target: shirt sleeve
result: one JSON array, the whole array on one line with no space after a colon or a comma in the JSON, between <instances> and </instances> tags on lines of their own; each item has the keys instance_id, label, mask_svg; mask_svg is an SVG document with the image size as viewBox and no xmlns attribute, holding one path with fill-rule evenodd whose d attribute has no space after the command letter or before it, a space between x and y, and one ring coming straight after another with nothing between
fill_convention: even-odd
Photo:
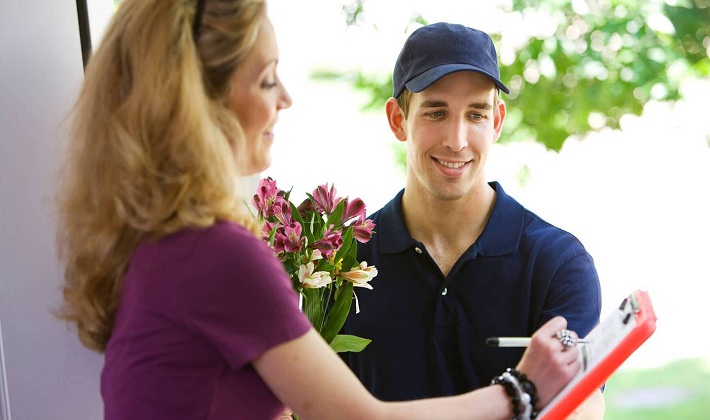
<instances>
[{"instance_id":1,"label":"shirt sleeve","mask_svg":"<svg viewBox=\"0 0 710 420\"><path fill-rule=\"evenodd\" d=\"M311 324L298 307L298 297L283 267L266 244L238 225L224 223L212 228L196 242L189 254L195 274L187 277L182 285L181 302L182 316L188 329L214 346L233 368L238 368L252 361L270 348L301 336L310 329Z\"/></svg>"},{"instance_id":2,"label":"shirt sleeve","mask_svg":"<svg viewBox=\"0 0 710 420\"><path fill-rule=\"evenodd\" d=\"M567 328L574 331L581 337L586 336L599 322L601 307L601 294L599 278L592 258L581 245L577 244L554 272L545 304L542 321L538 327L551 318L559 315L565 317L568 323Z\"/></svg>"}]
</instances>

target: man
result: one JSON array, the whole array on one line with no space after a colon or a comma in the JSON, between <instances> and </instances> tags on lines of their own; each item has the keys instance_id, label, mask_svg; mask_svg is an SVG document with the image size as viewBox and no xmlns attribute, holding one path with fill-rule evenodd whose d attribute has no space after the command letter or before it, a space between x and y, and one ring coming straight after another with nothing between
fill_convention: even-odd
<instances>
[{"instance_id":1,"label":"man","mask_svg":"<svg viewBox=\"0 0 710 420\"><path fill-rule=\"evenodd\" d=\"M368 243L359 245L358 260L377 266L379 275L371 281L374 291L358 294L361 313L350 315L343 332L373 339L362 353L346 353L342 356L373 395L385 400L401 400L458 394L490 384L495 375L518 362L524 349L487 347L486 338L496 336L528 336L549 319L560 314L568 320L568 328L584 336L598 323L601 306L600 284L593 260L576 237L540 219L506 194L500 184L486 181L485 166L491 146L500 137L507 110L497 91L510 92L500 79L496 52L490 37L483 32L456 24L438 23L419 28L407 40L397 60L393 74L394 95L386 103L387 118L394 136L407 145L406 187L372 217L376 233ZM601 392L597 396L603 410Z\"/></svg>"}]
</instances>

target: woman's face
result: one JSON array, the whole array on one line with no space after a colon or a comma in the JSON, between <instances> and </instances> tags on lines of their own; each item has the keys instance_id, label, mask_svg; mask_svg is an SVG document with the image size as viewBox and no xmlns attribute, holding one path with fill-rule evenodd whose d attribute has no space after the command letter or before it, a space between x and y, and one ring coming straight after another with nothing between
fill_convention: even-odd
<instances>
[{"instance_id":1,"label":"woman's face","mask_svg":"<svg viewBox=\"0 0 710 420\"><path fill-rule=\"evenodd\" d=\"M292 101L287 91L280 81L277 74L278 48L273 27L269 19L264 17L258 33L255 45L243 64L239 67L234 76L231 95L229 104L236 115L243 129L245 136L245 165L242 169L242 175L246 176L258 173L269 167L271 162L270 149L274 139L273 128L278 119L278 112L291 106Z\"/></svg>"}]
</instances>

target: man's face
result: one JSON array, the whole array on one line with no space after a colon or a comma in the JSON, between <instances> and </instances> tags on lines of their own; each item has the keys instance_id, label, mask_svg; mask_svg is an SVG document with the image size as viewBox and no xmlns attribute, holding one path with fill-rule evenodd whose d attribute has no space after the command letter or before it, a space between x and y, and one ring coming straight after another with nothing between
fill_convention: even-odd
<instances>
[{"instance_id":1,"label":"man's face","mask_svg":"<svg viewBox=\"0 0 710 420\"><path fill-rule=\"evenodd\" d=\"M408 162L407 187L441 200L457 200L475 189L486 185L484 167L491 144L498 139L505 114L505 104L495 101L496 91L494 83L487 76L471 71L459 71L443 77L422 92L413 94L410 103L408 118L402 121L402 135L408 146Z\"/></svg>"}]
</instances>

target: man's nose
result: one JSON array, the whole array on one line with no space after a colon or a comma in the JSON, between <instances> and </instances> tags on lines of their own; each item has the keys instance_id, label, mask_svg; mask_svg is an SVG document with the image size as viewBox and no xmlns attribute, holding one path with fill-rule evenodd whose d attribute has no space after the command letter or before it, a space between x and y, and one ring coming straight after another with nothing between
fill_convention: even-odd
<instances>
[{"instance_id":1,"label":"man's nose","mask_svg":"<svg viewBox=\"0 0 710 420\"><path fill-rule=\"evenodd\" d=\"M447 136L446 141L444 145L454 151L459 151L465 148L467 144L468 129L468 125L466 121L462 118L456 118L451 121L450 131Z\"/></svg>"}]
</instances>

